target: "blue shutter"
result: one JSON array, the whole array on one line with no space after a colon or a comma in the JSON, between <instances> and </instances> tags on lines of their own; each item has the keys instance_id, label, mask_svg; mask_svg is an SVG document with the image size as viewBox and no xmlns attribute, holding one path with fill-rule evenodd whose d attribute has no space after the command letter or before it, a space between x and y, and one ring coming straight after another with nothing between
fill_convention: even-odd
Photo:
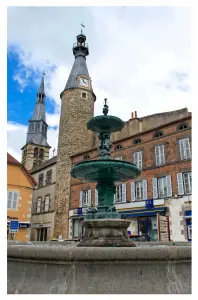
<instances>
[{"instance_id":1,"label":"blue shutter","mask_svg":"<svg viewBox=\"0 0 198 300\"><path fill-rule=\"evenodd\" d=\"M172 196L172 186L171 179L171 175L167 175L169 176L166 176L167 190L167 196L170 197Z\"/></svg>"},{"instance_id":2,"label":"blue shutter","mask_svg":"<svg viewBox=\"0 0 198 300\"><path fill-rule=\"evenodd\" d=\"M136 200L135 197L135 183L133 182L131 182L131 201L135 201Z\"/></svg>"},{"instance_id":3,"label":"blue shutter","mask_svg":"<svg viewBox=\"0 0 198 300\"><path fill-rule=\"evenodd\" d=\"M88 206L91 207L91 190L88 190Z\"/></svg>"},{"instance_id":4,"label":"blue shutter","mask_svg":"<svg viewBox=\"0 0 198 300\"><path fill-rule=\"evenodd\" d=\"M157 178L152 178L152 184L153 198L154 199L158 198L158 194L157 183Z\"/></svg>"},{"instance_id":5,"label":"blue shutter","mask_svg":"<svg viewBox=\"0 0 198 300\"><path fill-rule=\"evenodd\" d=\"M182 173L178 173L177 176L178 191L178 195L184 195L183 179Z\"/></svg>"},{"instance_id":6,"label":"blue shutter","mask_svg":"<svg viewBox=\"0 0 198 300\"><path fill-rule=\"evenodd\" d=\"M98 206L98 191L99 190L95 189L95 207Z\"/></svg>"},{"instance_id":7,"label":"blue shutter","mask_svg":"<svg viewBox=\"0 0 198 300\"><path fill-rule=\"evenodd\" d=\"M147 200L148 199L147 194L147 180L143 180L142 182L143 188L143 200Z\"/></svg>"},{"instance_id":8,"label":"blue shutter","mask_svg":"<svg viewBox=\"0 0 198 300\"><path fill-rule=\"evenodd\" d=\"M80 191L80 207L82 207L82 203L83 195L83 191Z\"/></svg>"},{"instance_id":9,"label":"blue shutter","mask_svg":"<svg viewBox=\"0 0 198 300\"><path fill-rule=\"evenodd\" d=\"M122 184L122 203L126 203L126 184Z\"/></svg>"}]
</instances>

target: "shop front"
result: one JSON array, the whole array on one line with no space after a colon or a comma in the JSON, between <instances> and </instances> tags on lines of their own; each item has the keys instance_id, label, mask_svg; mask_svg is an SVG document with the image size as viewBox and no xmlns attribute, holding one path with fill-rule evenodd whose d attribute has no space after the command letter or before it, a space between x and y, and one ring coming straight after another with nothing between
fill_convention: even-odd
<instances>
[{"instance_id":1,"label":"shop front","mask_svg":"<svg viewBox=\"0 0 198 300\"><path fill-rule=\"evenodd\" d=\"M30 222L23 222L19 221L19 227L18 232L14 233L10 233L10 221L7 221L7 240L11 240L24 241L29 241L30 233L30 229L31 225Z\"/></svg>"},{"instance_id":2,"label":"shop front","mask_svg":"<svg viewBox=\"0 0 198 300\"><path fill-rule=\"evenodd\" d=\"M186 229L187 237L188 241L192 241L192 211L190 210L186 211L185 212L185 217L184 217L186 220Z\"/></svg>"}]
</instances>

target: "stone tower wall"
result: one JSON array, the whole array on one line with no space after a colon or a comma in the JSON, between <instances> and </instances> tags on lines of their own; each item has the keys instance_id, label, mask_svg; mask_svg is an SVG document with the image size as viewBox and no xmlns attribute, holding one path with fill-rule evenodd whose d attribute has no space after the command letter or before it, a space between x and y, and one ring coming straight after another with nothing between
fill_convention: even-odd
<instances>
[{"instance_id":1,"label":"stone tower wall","mask_svg":"<svg viewBox=\"0 0 198 300\"><path fill-rule=\"evenodd\" d=\"M56 186L55 198L56 204L55 227L55 237L62 236L65 240L68 236L68 224L69 210L70 188L70 180L71 160L70 155L74 154L78 152L92 148L94 145L94 136L92 132L87 130L86 125L87 120L93 116L94 112L94 104L95 96L90 90L86 90L87 95L87 99L82 99L81 96L82 92L85 92L85 89L77 88L74 89L66 90L62 93L61 98L62 99L61 112L59 130L59 139L58 144Z\"/></svg>"},{"instance_id":2,"label":"stone tower wall","mask_svg":"<svg viewBox=\"0 0 198 300\"><path fill-rule=\"evenodd\" d=\"M34 148L43 149L44 151L44 157L43 161L47 161L49 158L49 148L47 147L36 145L31 144L27 144L23 151L25 150L26 151L25 154L22 154L22 163L28 171L32 169L33 168L33 164L34 160L38 160L37 161L40 159L34 157Z\"/></svg>"}]
</instances>

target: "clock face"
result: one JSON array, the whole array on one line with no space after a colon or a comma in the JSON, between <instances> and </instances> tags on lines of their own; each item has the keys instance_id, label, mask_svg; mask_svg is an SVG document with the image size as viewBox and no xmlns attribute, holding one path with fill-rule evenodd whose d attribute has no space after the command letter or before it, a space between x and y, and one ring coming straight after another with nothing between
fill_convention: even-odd
<instances>
[{"instance_id":1,"label":"clock face","mask_svg":"<svg viewBox=\"0 0 198 300\"><path fill-rule=\"evenodd\" d=\"M89 85L89 83L88 79L81 77L80 80L80 85L86 87L90 86Z\"/></svg>"}]
</instances>

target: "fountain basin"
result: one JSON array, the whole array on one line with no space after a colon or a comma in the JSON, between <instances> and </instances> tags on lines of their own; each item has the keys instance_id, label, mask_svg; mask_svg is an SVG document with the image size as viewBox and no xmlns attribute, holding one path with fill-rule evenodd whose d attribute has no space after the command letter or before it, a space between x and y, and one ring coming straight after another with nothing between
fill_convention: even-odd
<instances>
[{"instance_id":1,"label":"fountain basin","mask_svg":"<svg viewBox=\"0 0 198 300\"><path fill-rule=\"evenodd\" d=\"M141 172L137 167L135 164L129 162L107 159L102 159L98 160L93 160L85 161L78 163L72 168L71 172L71 176L78 179L83 180L85 180L91 182L110 182L123 181L130 180L137 177Z\"/></svg>"},{"instance_id":2,"label":"fountain basin","mask_svg":"<svg viewBox=\"0 0 198 300\"><path fill-rule=\"evenodd\" d=\"M114 116L108 115L101 115L91 118L87 123L87 129L95 132L102 133L104 132L109 133L119 131L124 128L125 123L119 118Z\"/></svg>"}]
</instances>

